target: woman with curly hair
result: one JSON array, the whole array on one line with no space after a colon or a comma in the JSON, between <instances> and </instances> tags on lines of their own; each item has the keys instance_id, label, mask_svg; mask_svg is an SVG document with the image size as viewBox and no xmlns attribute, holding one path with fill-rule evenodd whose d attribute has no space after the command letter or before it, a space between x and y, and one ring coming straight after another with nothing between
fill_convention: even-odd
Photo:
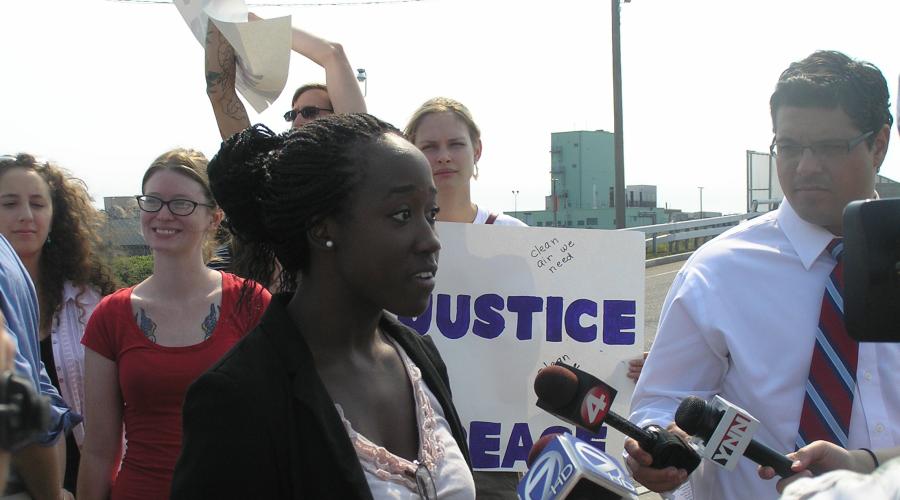
<instances>
[{"instance_id":1,"label":"woman with curly hair","mask_svg":"<svg viewBox=\"0 0 900 500\"><path fill-rule=\"evenodd\" d=\"M188 386L255 326L271 297L259 284L206 268L222 213L214 200L206 174L207 160L200 152L177 148L158 157L145 172L138 201L142 234L153 255L153 274L135 286L121 289L103 299L90 319L84 335L86 379L86 435L78 486L78 499L131 499L150 500L167 498L174 465L181 450L182 406ZM121 461L123 423L128 446Z\"/></svg>"},{"instance_id":2,"label":"woman with curly hair","mask_svg":"<svg viewBox=\"0 0 900 500\"><path fill-rule=\"evenodd\" d=\"M39 299L41 356L51 380L66 402L76 412L82 415L84 408L84 352L80 342L88 319L101 297L117 288L111 273L98 255L100 214L92 205L84 183L51 163L38 161L30 154L20 154L15 157L4 157L0 162L0 231L9 241L29 272ZM79 423L67 437L66 468L64 487L74 492L79 460L79 451L84 435L84 427Z\"/></svg>"}]
</instances>

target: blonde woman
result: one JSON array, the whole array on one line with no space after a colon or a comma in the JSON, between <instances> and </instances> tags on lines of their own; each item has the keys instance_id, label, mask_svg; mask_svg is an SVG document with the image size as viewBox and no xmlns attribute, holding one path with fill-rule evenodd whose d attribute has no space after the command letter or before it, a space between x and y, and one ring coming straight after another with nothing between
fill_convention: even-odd
<instances>
[{"instance_id":1,"label":"blonde woman","mask_svg":"<svg viewBox=\"0 0 900 500\"><path fill-rule=\"evenodd\" d=\"M78 486L78 499L168 499L173 469L181 448L181 410L187 387L256 325L271 297L260 285L205 267L222 214L213 199L206 173L207 160L198 152L180 149L164 153L151 164L142 181L142 195L138 196L142 233L153 254L153 273L138 285L115 292L100 303L91 317L83 341L86 348L86 434ZM119 469L123 422L128 446Z\"/></svg>"},{"instance_id":2,"label":"blonde woman","mask_svg":"<svg viewBox=\"0 0 900 500\"><path fill-rule=\"evenodd\" d=\"M433 178L438 190L438 203L441 208L438 217L440 221L521 226L527 226L524 222L474 203L471 196L471 181L478 178L478 162L482 153L482 144L480 131L470 112L461 102L445 97L437 97L424 102L414 113L405 130L405 134L410 141L425 154L431 167Z\"/></svg>"}]
</instances>

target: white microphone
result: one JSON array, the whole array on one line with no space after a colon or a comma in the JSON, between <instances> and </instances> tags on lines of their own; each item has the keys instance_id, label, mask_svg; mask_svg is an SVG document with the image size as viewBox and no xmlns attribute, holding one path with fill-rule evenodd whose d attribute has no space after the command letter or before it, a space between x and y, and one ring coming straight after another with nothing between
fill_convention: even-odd
<instances>
[{"instance_id":1,"label":"white microphone","mask_svg":"<svg viewBox=\"0 0 900 500\"><path fill-rule=\"evenodd\" d=\"M531 456L535 456L535 451L539 451L517 488L519 500L547 500L568 499L617 500L622 498L630 500L637 500L637 492L628 475L615 459L591 445L569 434L557 434L548 440L542 439L534 446L547 445L541 450L532 450Z\"/></svg>"}]
</instances>

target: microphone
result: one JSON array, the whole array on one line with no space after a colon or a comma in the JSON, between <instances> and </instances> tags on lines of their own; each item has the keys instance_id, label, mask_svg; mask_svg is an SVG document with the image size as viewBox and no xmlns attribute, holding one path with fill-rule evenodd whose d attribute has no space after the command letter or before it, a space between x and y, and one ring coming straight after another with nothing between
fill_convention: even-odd
<instances>
[{"instance_id":1,"label":"microphone","mask_svg":"<svg viewBox=\"0 0 900 500\"><path fill-rule=\"evenodd\" d=\"M760 465L772 467L780 476L785 478L795 474L791 469L791 460L769 447L752 439L759 422L744 410L730 403L719 396L715 396L711 404L695 396L689 396L680 403L675 416L675 423L688 434L700 437L705 444L703 456L727 470L734 470L741 455Z\"/></svg>"},{"instance_id":2,"label":"microphone","mask_svg":"<svg viewBox=\"0 0 900 500\"><path fill-rule=\"evenodd\" d=\"M528 454L526 461L526 466L531 467L537 457L542 453L546 446L558 436L562 434L559 433L550 433L539 438L532 446Z\"/></svg>"},{"instance_id":3,"label":"microphone","mask_svg":"<svg viewBox=\"0 0 900 500\"><path fill-rule=\"evenodd\" d=\"M610 410L612 402L617 391L592 375L572 366L558 362L539 371L535 380L534 387L538 397L537 406L570 423L594 432L598 431L603 423L636 440L641 448L651 454L653 460L651 467L660 469L670 466L686 470L689 474L700 464L700 457L695 450L675 435L664 429L654 426L643 429Z\"/></svg>"},{"instance_id":4,"label":"microphone","mask_svg":"<svg viewBox=\"0 0 900 500\"><path fill-rule=\"evenodd\" d=\"M624 498L631 500L637 500L637 491L626 473L616 460L587 443L569 434L549 434L538 440L533 446L529 454L529 468L517 487L518 498L522 500L610 500Z\"/></svg>"}]
</instances>

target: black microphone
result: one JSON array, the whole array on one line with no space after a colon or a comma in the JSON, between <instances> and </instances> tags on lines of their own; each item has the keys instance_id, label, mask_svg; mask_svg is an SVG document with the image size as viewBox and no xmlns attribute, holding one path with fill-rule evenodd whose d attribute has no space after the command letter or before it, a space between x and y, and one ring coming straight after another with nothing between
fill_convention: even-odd
<instances>
[{"instance_id":1,"label":"black microphone","mask_svg":"<svg viewBox=\"0 0 900 500\"><path fill-rule=\"evenodd\" d=\"M792 461L784 455L751 438L758 422L745 411L718 396L715 400L717 407L695 396L690 396L681 402L675 416L675 423L688 434L700 437L706 445L705 455L718 465L730 469L734 468L736 460L741 454L759 465L772 467L782 477L788 477L796 473L791 470Z\"/></svg>"},{"instance_id":2,"label":"black microphone","mask_svg":"<svg viewBox=\"0 0 900 500\"><path fill-rule=\"evenodd\" d=\"M540 370L534 382L535 391L538 397L537 406L568 422L596 433L604 423L636 440L640 447L654 457L651 467L660 469L670 466L686 470L689 474L700 464L700 456L688 445L675 435L662 428L654 426L643 429L610 410L613 399L617 391L592 375L572 366L559 362Z\"/></svg>"}]
</instances>

